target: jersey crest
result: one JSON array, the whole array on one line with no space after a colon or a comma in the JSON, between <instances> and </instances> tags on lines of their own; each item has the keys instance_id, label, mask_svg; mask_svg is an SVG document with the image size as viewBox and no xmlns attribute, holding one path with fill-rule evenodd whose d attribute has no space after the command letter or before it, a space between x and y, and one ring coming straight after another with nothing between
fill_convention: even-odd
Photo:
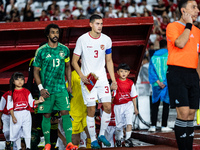
<instances>
[{"instance_id":1,"label":"jersey crest","mask_svg":"<svg viewBox=\"0 0 200 150\"><path fill-rule=\"evenodd\" d=\"M100 47L103 51L105 49L105 45L100 45Z\"/></svg>"}]
</instances>

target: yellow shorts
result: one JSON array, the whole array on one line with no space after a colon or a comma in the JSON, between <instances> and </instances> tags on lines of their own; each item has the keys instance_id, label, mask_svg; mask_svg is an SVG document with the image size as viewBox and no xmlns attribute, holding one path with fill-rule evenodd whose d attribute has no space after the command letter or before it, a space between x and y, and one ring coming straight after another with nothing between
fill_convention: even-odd
<instances>
[{"instance_id":1,"label":"yellow shorts","mask_svg":"<svg viewBox=\"0 0 200 150\"><path fill-rule=\"evenodd\" d=\"M71 115L74 120L73 122L72 120L72 134L78 134L84 131L84 128L87 126L86 119L87 114L83 115L85 116L75 116Z\"/></svg>"}]
</instances>

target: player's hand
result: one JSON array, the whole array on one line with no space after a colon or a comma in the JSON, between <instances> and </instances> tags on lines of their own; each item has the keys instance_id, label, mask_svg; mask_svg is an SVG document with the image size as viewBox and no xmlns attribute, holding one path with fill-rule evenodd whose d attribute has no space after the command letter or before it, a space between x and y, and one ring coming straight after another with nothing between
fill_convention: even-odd
<instances>
[{"instance_id":1,"label":"player's hand","mask_svg":"<svg viewBox=\"0 0 200 150\"><path fill-rule=\"evenodd\" d=\"M137 109L135 109L134 114L137 116L139 113Z\"/></svg>"},{"instance_id":2,"label":"player's hand","mask_svg":"<svg viewBox=\"0 0 200 150\"><path fill-rule=\"evenodd\" d=\"M193 24L193 20L191 15L184 11L182 15L183 20L187 23L189 23Z\"/></svg>"},{"instance_id":3,"label":"player's hand","mask_svg":"<svg viewBox=\"0 0 200 150\"><path fill-rule=\"evenodd\" d=\"M160 82L159 80L155 81L158 83L159 87L163 89L165 86L166 85L162 83L164 82Z\"/></svg>"},{"instance_id":4,"label":"player's hand","mask_svg":"<svg viewBox=\"0 0 200 150\"><path fill-rule=\"evenodd\" d=\"M50 94L46 89L42 89L40 92L41 96L44 98L48 98Z\"/></svg>"},{"instance_id":5,"label":"player's hand","mask_svg":"<svg viewBox=\"0 0 200 150\"><path fill-rule=\"evenodd\" d=\"M115 81L116 82L112 82L111 86L111 90L117 90L118 86L117 87L117 82Z\"/></svg>"},{"instance_id":6,"label":"player's hand","mask_svg":"<svg viewBox=\"0 0 200 150\"><path fill-rule=\"evenodd\" d=\"M17 119L14 117L16 116L12 117L12 120L15 125L17 123Z\"/></svg>"},{"instance_id":7,"label":"player's hand","mask_svg":"<svg viewBox=\"0 0 200 150\"><path fill-rule=\"evenodd\" d=\"M86 76L81 76L81 78L82 82L86 84L90 84L90 83Z\"/></svg>"},{"instance_id":8,"label":"player's hand","mask_svg":"<svg viewBox=\"0 0 200 150\"><path fill-rule=\"evenodd\" d=\"M72 93L72 91L71 87L68 87L67 90L68 92Z\"/></svg>"},{"instance_id":9,"label":"player's hand","mask_svg":"<svg viewBox=\"0 0 200 150\"><path fill-rule=\"evenodd\" d=\"M40 95L38 102L41 103L45 101L43 97L41 96Z\"/></svg>"}]
</instances>

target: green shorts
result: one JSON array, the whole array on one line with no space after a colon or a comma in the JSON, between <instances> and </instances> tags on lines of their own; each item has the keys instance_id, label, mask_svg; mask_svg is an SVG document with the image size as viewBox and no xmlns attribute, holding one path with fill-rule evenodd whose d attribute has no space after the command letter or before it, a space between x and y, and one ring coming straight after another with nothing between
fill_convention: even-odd
<instances>
[{"instance_id":1,"label":"green shorts","mask_svg":"<svg viewBox=\"0 0 200 150\"><path fill-rule=\"evenodd\" d=\"M48 98L47 97L43 103L38 104L38 113L52 113L52 110L59 110L57 111L65 110L70 111L70 106L69 95L67 91L66 90L59 93L51 94Z\"/></svg>"}]
</instances>

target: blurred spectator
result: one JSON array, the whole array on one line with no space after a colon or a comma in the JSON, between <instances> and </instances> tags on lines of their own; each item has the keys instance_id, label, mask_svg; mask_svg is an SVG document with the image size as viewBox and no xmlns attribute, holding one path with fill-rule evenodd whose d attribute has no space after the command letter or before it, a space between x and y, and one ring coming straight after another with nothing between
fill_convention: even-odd
<instances>
[{"instance_id":1,"label":"blurred spectator","mask_svg":"<svg viewBox=\"0 0 200 150\"><path fill-rule=\"evenodd\" d=\"M86 16L82 13L84 12L83 9L79 9L80 15L76 18L79 19L86 19Z\"/></svg>"},{"instance_id":2,"label":"blurred spectator","mask_svg":"<svg viewBox=\"0 0 200 150\"><path fill-rule=\"evenodd\" d=\"M0 21L3 21L4 17L4 7L3 2L4 1L0 0Z\"/></svg>"},{"instance_id":3,"label":"blurred spectator","mask_svg":"<svg viewBox=\"0 0 200 150\"><path fill-rule=\"evenodd\" d=\"M128 13L132 16L136 16L136 11L137 13L139 8L134 0L131 0L131 4L132 5L128 6Z\"/></svg>"},{"instance_id":4,"label":"blurred spectator","mask_svg":"<svg viewBox=\"0 0 200 150\"><path fill-rule=\"evenodd\" d=\"M91 0L89 0L89 5L87 9L88 14L91 15L95 13L93 12L95 12L97 8L96 4L91 2Z\"/></svg>"},{"instance_id":5,"label":"blurred spectator","mask_svg":"<svg viewBox=\"0 0 200 150\"><path fill-rule=\"evenodd\" d=\"M28 3L25 7L23 11L23 15L24 15L23 21L34 21L34 14L32 10L31 11L30 3Z\"/></svg>"},{"instance_id":6,"label":"blurred spectator","mask_svg":"<svg viewBox=\"0 0 200 150\"><path fill-rule=\"evenodd\" d=\"M72 11L76 10L77 8L78 10L77 4L77 0L74 0L74 4L72 8Z\"/></svg>"},{"instance_id":7,"label":"blurred spectator","mask_svg":"<svg viewBox=\"0 0 200 150\"><path fill-rule=\"evenodd\" d=\"M163 18L160 26L163 32L163 30L166 30L166 28L169 22L169 18L167 16L163 16Z\"/></svg>"},{"instance_id":8,"label":"blurred spectator","mask_svg":"<svg viewBox=\"0 0 200 150\"><path fill-rule=\"evenodd\" d=\"M64 14L67 9L70 13L71 12L69 6L69 4L66 4L63 11Z\"/></svg>"},{"instance_id":9,"label":"blurred spectator","mask_svg":"<svg viewBox=\"0 0 200 150\"><path fill-rule=\"evenodd\" d=\"M105 18L118 18L117 14L113 12L113 7L111 6L109 6L109 10L105 13Z\"/></svg>"},{"instance_id":10,"label":"blurred spectator","mask_svg":"<svg viewBox=\"0 0 200 150\"><path fill-rule=\"evenodd\" d=\"M139 14L144 15L144 11L147 11L149 14L150 15L152 11L153 10L152 5L147 5L147 4L146 0L142 0L142 1L140 5L138 11L137 9L137 13L141 13Z\"/></svg>"},{"instance_id":11,"label":"blurred spectator","mask_svg":"<svg viewBox=\"0 0 200 150\"><path fill-rule=\"evenodd\" d=\"M42 10L41 16L40 16L39 20L42 21L50 21L50 19L47 15L47 14L46 10Z\"/></svg>"},{"instance_id":12,"label":"blurred spectator","mask_svg":"<svg viewBox=\"0 0 200 150\"><path fill-rule=\"evenodd\" d=\"M11 20L10 18L11 22L19 22L20 21L19 12L17 9L18 8L13 8L15 9L11 10L10 14L11 18L10 16Z\"/></svg>"},{"instance_id":13,"label":"blurred spectator","mask_svg":"<svg viewBox=\"0 0 200 150\"><path fill-rule=\"evenodd\" d=\"M70 10L66 9L68 10L65 10L63 17L62 15L62 20L73 20L73 14L72 16Z\"/></svg>"},{"instance_id":14,"label":"blurred spectator","mask_svg":"<svg viewBox=\"0 0 200 150\"><path fill-rule=\"evenodd\" d=\"M165 4L164 4L163 0L158 0L158 5L153 5L153 12L156 13L156 14L161 16L164 11L166 10Z\"/></svg>"},{"instance_id":15,"label":"blurred spectator","mask_svg":"<svg viewBox=\"0 0 200 150\"><path fill-rule=\"evenodd\" d=\"M49 5L47 9L47 11L51 16L54 15L56 10L59 10L59 6L56 4L57 2L58 1L54 0L51 2L53 3Z\"/></svg>"},{"instance_id":16,"label":"blurred spectator","mask_svg":"<svg viewBox=\"0 0 200 150\"><path fill-rule=\"evenodd\" d=\"M10 4L7 5L6 10L6 14L9 15L10 15L10 12L15 8L16 8L15 4L15 0L10 0Z\"/></svg>"},{"instance_id":17,"label":"blurred spectator","mask_svg":"<svg viewBox=\"0 0 200 150\"><path fill-rule=\"evenodd\" d=\"M130 17L130 14L129 14L126 6L123 6L121 10L118 14L119 18L125 18Z\"/></svg>"},{"instance_id":18,"label":"blurred spectator","mask_svg":"<svg viewBox=\"0 0 200 150\"><path fill-rule=\"evenodd\" d=\"M55 10L54 16L53 14L50 19L51 21L54 20L61 20L60 11L61 10Z\"/></svg>"}]
</instances>

